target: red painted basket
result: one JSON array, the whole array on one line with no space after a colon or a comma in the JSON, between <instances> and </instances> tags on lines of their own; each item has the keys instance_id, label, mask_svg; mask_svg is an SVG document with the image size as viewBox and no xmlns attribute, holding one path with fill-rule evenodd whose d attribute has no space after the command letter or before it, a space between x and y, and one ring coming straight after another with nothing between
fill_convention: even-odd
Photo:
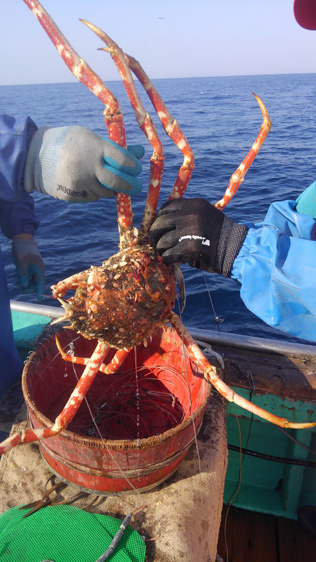
<instances>
[{"instance_id":1,"label":"red painted basket","mask_svg":"<svg viewBox=\"0 0 316 562\"><path fill-rule=\"evenodd\" d=\"M98 374L87 396L87 401L81 405L73 421L57 436L39 442L41 454L54 473L68 482L93 493L103 494L149 490L161 483L173 473L185 456L201 426L203 416L211 391L211 386L186 355L182 340L172 328L166 327L155 332L147 346L139 346L131 352L117 373L112 375ZM31 423L34 428L49 427L65 405L84 367L63 360L56 347L54 336L56 332L50 328L41 340L25 365L22 378L23 391ZM84 339L71 330L60 329L57 334L63 349L77 356L90 357L97 341Z\"/></svg>"}]
</instances>

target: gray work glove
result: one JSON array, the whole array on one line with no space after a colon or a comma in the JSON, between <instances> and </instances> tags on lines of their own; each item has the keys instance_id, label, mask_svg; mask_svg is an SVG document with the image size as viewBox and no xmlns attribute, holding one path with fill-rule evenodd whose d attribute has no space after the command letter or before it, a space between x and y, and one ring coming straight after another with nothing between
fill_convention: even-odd
<instances>
[{"instance_id":1,"label":"gray work glove","mask_svg":"<svg viewBox=\"0 0 316 562\"><path fill-rule=\"evenodd\" d=\"M24 183L24 190L30 193L36 190L40 192L68 202L89 202L97 200L102 197L113 197L115 191L133 195L141 191L142 185L137 176L141 171L141 166L138 160L144 153L144 149L140 144L126 150L112 141L103 139L94 133L85 128L77 126L69 126L56 128L42 127L35 133L29 148L26 161Z\"/></svg>"},{"instance_id":2,"label":"gray work glove","mask_svg":"<svg viewBox=\"0 0 316 562\"><path fill-rule=\"evenodd\" d=\"M16 267L17 272L22 295L36 292L38 300L41 301L45 288L45 267L42 258L35 240L23 239L13 239L12 244L12 249L13 261Z\"/></svg>"}]
</instances>

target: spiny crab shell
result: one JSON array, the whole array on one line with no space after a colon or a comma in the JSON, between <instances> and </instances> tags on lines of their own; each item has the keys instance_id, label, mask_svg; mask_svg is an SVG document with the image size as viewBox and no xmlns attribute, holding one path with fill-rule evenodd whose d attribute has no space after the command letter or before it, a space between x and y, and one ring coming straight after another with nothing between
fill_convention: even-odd
<instances>
[{"instance_id":1,"label":"spiny crab shell","mask_svg":"<svg viewBox=\"0 0 316 562\"><path fill-rule=\"evenodd\" d=\"M176 293L176 281L173 266L164 264L160 256L155 255L153 250L149 245L144 248L139 246L127 248L112 256L100 266L93 266L80 274L80 281L74 295L64 303L66 311L65 318L69 319L73 329L88 339L99 339L113 347L119 349L131 348L144 342L154 330L164 325L170 316L175 303ZM66 287L60 292L62 282L53 288L54 296L61 297L70 287Z\"/></svg>"}]
</instances>

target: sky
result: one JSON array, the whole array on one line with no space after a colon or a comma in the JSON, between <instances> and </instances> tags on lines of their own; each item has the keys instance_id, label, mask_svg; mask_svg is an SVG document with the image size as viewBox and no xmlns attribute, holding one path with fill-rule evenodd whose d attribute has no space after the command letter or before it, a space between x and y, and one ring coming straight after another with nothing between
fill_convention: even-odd
<instances>
[{"instance_id":1,"label":"sky","mask_svg":"<svg viewBox=\"0 0 316 562\"><path fill-rule=\"evenodd\" d=\"M267 74L316 73L316 31L303 30L297 23L293 14L292 0L44 0L43 4L74 48L105 81L119 79L118 74L108 54L97 50L102 45L99 39L79 21L79 17L90 21L103 29L128 53L140 61L151 78L167 78ZM0 85L12 85L46 83L71 82L75 80L35 18L22 0L9 0L2 11L0 23L0 37L2 54L0 65Z\"/></svg>"}]
</instances>

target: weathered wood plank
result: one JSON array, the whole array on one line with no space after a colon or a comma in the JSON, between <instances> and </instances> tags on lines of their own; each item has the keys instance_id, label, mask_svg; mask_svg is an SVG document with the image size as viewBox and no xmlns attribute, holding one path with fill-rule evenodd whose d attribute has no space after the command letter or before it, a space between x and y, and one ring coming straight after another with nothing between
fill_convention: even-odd
<instances>
[{"instance_id":1,"label":"weathered wood plank","mask_svg":"<svg viewBox=\"0 0 316 562\"><path fill-rule=\"evenodd\" d=\"M278 521L279 549L279 562L296 562L300 561L305 562L315 562L316 558L316 538L313 537L303 529L301 525L295 521L289 519L281 518Z\"/></svg>"},{"instance_id":2,"label":"weathered wood plank","mask_svg":"<svg viewBox=\"0 0 316 562\"><path fill-rule=\"evenodd\" d=\"M231 507L228 514L226 526L226 538L228 550L228 562L316 562L316 539L306 532L299 522L289 519L281 518ZM225 538L225 521L227 506L224 506L218 544L218 555L226 562L227 556Z\"/></svg>"},{"instance_id":3,"label":"weathered wood plank","mask_svg":"<svg viewBox=\"0 0 316 562\"><path fill-rule=\"evenodd\" d=\"M225 366L225 382L232 386L249 389L251 376L254 381L256 392L274 394L282 398L294 398L298 400L316 401L316 353L315 360L293 357L289 357L275 353L257 352L227 347L213 346L215 350L221 354L224 358Z\"/></svg>"},{"instance_id":4,"label":"weathered wood plank","mask_svg":"<svg viewBox=\"0 0 316 562\"><path fill-rule=\"evenodd\" d=\"M228 548L228 558L229 562L278 562L277 554L276 531L276 522L275 518L264 514L234 508L230 508L228 516L226 530L226 536ZM224 522L226 510L224 510L218 545L218 554L226 561L227 555L226 551Z\"/></svg>"}]
</instances>

